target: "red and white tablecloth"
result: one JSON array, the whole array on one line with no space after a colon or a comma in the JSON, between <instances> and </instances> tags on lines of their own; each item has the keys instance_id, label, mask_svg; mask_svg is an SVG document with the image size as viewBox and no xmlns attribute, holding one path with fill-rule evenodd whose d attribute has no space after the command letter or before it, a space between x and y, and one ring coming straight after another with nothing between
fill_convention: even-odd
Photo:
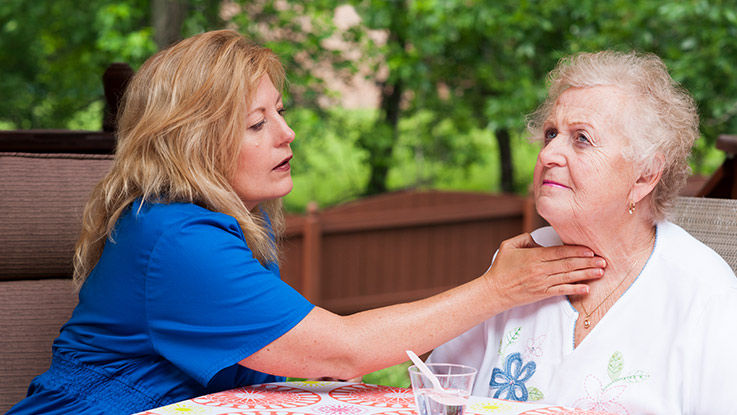
<instances>
[{"instance_id":1,"label":"red and white tablecloth","mask_svg":"<svg viewBox=\"0 0 737 415\"><path fill-rule=\"evenodd\" d=\"M140 413L139 415L203 414L208 415L301 415L307 414L324 415L417 415L412 389L357 383L305 381L273 383L243 387L199 397ZM471 397L466 413L474 415L482 414L515 415L592 415L600 413L569 409L559 406L509 401L487 398Z\"/></svg>"}]
</instances>

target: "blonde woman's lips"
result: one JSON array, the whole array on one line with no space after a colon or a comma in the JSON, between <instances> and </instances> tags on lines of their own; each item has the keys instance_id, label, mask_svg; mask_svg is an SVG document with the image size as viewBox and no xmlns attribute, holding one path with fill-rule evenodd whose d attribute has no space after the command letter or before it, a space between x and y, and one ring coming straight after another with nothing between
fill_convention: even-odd
<instances>
[{"instance_id":1,"label":"blonde woman's lips","mask_svg":"<svg viewBox=\"0 0 737 415\"><path fill-rule=\"evenodd\" d=\"M287 171L291 168L289 163L293 156L291 154L276 166L272 169L278 171Z\"/></svg>"},{"instance_id":2,"label":"blonde woman's lips","mask_svg":"<svg viewBox=\"0 0 737 415\"><path fill-rule=\"evenodd\" d=\"M543 180L543 186L548 186L566 189L569 189L569 187L557 182L550 180Z\"/></svg>"}]
</instances>

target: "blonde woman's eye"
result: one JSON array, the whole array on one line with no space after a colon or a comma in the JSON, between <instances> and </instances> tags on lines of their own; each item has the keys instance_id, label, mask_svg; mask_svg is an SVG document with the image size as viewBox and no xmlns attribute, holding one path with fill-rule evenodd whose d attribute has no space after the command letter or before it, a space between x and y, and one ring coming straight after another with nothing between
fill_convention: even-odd
<instances>
[{"instance_id":1,"label":"blonde woman's eye","mask_svg":"<svg viewBox=\"0 0 737 415\"><path fill-rule=\"evenodd\" d=\"M544 141L546 144L552 140L553 139L557 137L558 133L557 129L553 128L549 128L544 131Z\"/></svg>"},{"instance_id":2,"label":"blonde woman's eye","mask_svg":"<svg viewBox=\"0 0 737 415\"><path fill-rule=\"evenodd\" d=\"M254 131L260 131L263 127L265 123L265 120L263 120L249 127L248 128Z\"/></svg>"}]
</instances>

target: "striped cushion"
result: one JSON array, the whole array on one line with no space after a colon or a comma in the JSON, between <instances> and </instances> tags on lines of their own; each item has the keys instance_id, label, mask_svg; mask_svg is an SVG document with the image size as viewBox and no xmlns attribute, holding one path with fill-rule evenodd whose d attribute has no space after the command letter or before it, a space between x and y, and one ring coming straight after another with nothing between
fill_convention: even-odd
<instances>
[{"instance_id":1,"label":"striped cushion","mask_svg":"<svg viewBox=\"0 0 737 415\"><path fill-rule=\"evenodd\" d=\"M71 279L49 279L41 281L0 281L0 358L0 413L4 413L14 404L23 398L32 379L49 368L51 357L51 348L53 340L58 336L60 328L68 320L77 301L77 297L73 292Z\"/></svg>"},{"instance_id":2,"label":"striped cushion","mask_svg":"<svg viewBox=\"0 0 737 415\"><path fill-rule=\"evenodd\" d=\"M82 211L90 192L112 165L112 155L0 153L0 280L36 278L69 277L72 273L72 261L73 249L80 229Z\"/></svg>"}]
</instances>

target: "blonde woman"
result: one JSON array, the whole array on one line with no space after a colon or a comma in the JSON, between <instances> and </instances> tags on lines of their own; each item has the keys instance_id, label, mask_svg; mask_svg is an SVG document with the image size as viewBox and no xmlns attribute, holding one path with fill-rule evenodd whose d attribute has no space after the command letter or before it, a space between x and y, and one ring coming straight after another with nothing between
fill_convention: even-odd
<instances>
[{"instance_id":1,"label":"blonde woman","mask_svg":"<svg viewBox=\"0 0 737 415\"><path fill-rule=\"evenodd\" d=\"M281 376L349 378L404 361L406 349L425 352L491 316L513 306L555 295L587 293L588 286L571 283L601 276L604 263L585 247L536 248L527 234L506 242L492 268L484 275L464 285L427 299L341 317L311 304L279 278L275 238L282 226L280 199L292 189L290 171L292 131L286 123L281 93L284 76L282 66L270 50L251 44L235 32L225 30L197 35L153 56L139 70L126 93L120 121L119 142L113 169L94 190L85 210L83 231L75 252L75 281L80 285L79 304L55 341L52 367L33 381L27 398L10 410L11 414L40 413L132 413L236 386L282 380Z\"/></svg>"}]
</instances>

